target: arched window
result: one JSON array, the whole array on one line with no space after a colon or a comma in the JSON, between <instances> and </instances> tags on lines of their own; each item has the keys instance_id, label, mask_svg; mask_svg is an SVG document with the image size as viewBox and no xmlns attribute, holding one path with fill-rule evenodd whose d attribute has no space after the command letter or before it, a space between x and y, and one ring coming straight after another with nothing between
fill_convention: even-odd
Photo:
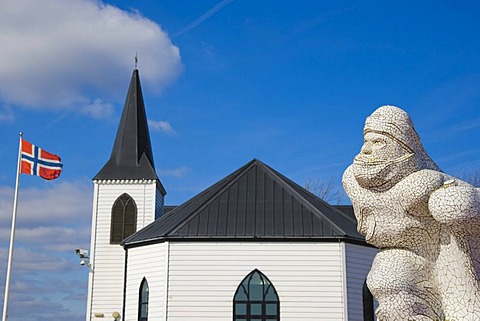
<instances>
[{"instance_id":1,"label":"arched window","mask_svg":"<svg viewBox=\"0 0 480 321\"><path fill-rule=\"evenodd\" d=\"M139 294L138 315L138 321L147 321L148 319L148 308L149 292L148 283L144 277L140 285Z\"/></svg>"},{"instance_id":2,"label":"arched window","mask_svg":"<svg viewBox=\"0 0 480 321\"><path fill-rule=\"evenodd\" d=\"M135 201L127 194L125 193L118 197L113 206L112 210L111 223L110 244L120 244L122 240L136 232L137 215L137 211Z\"/></svg>"},{"instance_id":3,"label":"arched window","mask_svg":"<svg viewBox=\"0 0 480 321\"><path fill-rule=\"evenodd\" d=\"M265 275L258 270L255 269L245 277L237 289L234 297L233 318L234 321L280 321L280 302L276 291L274 287Z\"/></svg>"}]
</instances>

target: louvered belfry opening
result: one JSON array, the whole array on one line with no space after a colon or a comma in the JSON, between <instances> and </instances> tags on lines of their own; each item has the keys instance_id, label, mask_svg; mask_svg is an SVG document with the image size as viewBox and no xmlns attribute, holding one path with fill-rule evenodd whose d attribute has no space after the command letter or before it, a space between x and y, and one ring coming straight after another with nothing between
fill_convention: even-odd
<instances>
[{"instance_id":1,"label":"louvered belfry opening","mask_svg":"<svg viewBox=\"0 0 480 321\"><path fill-rule=\"evenodd\" d=\"M136 232L137 218L137 210L136 205L132 197L125 193L118 197L113 206L112 210L111 223L110 244L120 244L122 240Z\"/></svg>"}]
</instances>

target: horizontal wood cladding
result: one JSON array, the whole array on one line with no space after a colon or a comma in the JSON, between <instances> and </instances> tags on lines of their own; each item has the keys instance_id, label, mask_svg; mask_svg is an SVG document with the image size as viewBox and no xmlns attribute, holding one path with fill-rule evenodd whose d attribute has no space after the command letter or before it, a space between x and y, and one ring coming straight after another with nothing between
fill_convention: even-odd
<instances>
[{"instance_id":1,"label":"horizontal wood cladding","mask_svg":"<svg viewBox=\"0 0 480 321\"><path fill-rule=\"evenodd\" d=\"M280 319L285 321L306 320L323 320L336 321L344 320L342 299L343 287L342 283L343 277L340 243L250 243L228 242L223 243L201 242L197 243L170 243L168 302L168 321L200 320L231 320L233 311L232 305L234 293L244 277L254 269L258 269L267 276L275 287L280 299Z\"/></svg>"},{"instance_id":2,"label":"horizontal wood cladding","mask_svg":"<svg viewBox=\"0 0 480 321\"><path fill-rule=\"evenodd\" d=\"M156 244L144 247L135 248L128 251L128 258L129 264L127 272L126 283L125 320L137 320L138 316L139 288L144 277L147 280L149 288L149 307L148 312L149 320L164 320L165 292L165 287L166 249L168 243L161 244Z\"/></svg>"},{"instance_id":3,"label":"horizontal wood cladding","mask_svg":"<svg viewBox=\"0 0 480 321\"><path fill-rule=\"evenodd\" d=\"M364 283L372 264L374 257L378 251L376 248L362 246L346 243L346 259L348 303L348 321L363 321L363 304L362 291Z\"/></svg>"},{"instance_id":4,"label":"horizontal wood cladding","mask_svg":"<svg viewBox=\"0 0 480 321\"><path fill-rule=\"evenodd\" d=\"M110 244L111 215L112 207L117 198L125 192L132 197L136 204L137 210L137 231L154 220L155 214L156 182L152 181L147 184L140 184L136 183L116 185L110 184L97 184L97 199L95 211L93 218L95 221L95 230L92 236L93 240L91 252L91 260L93 271L93 277L91 293L91 319L95 320L94 313L102 313L106 316L111 316L112 312L116 311L122 314L123 300L125 257L125 252L121 245L115 244Z\"/></svg>"}]
</instances>

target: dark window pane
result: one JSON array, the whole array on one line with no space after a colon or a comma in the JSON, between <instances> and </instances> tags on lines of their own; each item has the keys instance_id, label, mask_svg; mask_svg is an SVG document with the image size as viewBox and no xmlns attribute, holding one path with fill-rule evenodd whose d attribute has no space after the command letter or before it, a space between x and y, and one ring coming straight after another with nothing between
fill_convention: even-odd
<instances>
[{"instance_id":1,"label":"dark window pane","mask_svg":"<svg viewBox=\"0 0 480 321\"><path fill-rule=\"evenodd\" d=\"M267 315L271 315L272 316L277 315L277 304L266 304L266 313Z\"/></svg>"},{"instance_id":2,"label":"dark window pane","mask_svg":"<svg viewBox=\"0 0 480 321\"><path fill-rule=\"evenodd\" d=\"M270 301L278 301L278 295L276 293L275 288L274 290L273 286L269 285L265 298L265 300Z\"/></svg>"},{"instance_id":3,"label":"dark window pane","mask_svg":"<svg viewBox=\"0 0 480 321\"><path fill-rule=\"evenodd\" d=\"M250 287L248 295L251 298L249 299L255 301L259 301L263 300L263 285L261 284L257 284L253 283L254 280L252 279L252 283L250 283Z\"/></svg>"},{"instance_id":4,"label":"dark window pane","mask_svg":"<svg viewBox=\"0 0 480 321\"><path fill-rule=\"evenodd\" d=\"M251 304L250 314L255 316L262 315L262 304Z\"/></svg>"},{"instance_id":5,"label":"dark window pane","mask_svg":"<svg viewBox=\"0 0 480 321\"><path fill-rule=\"evenodd\" d=\"M248 299L245 289L242 284L238 289L234 299L236 301L247 301Z\"/></svg>"},{"instance_id":6,"label":"dark window pane","mask_svg":"<svg viewBox=\"0 0 480 321\"><path fill-rule=\"evenodd\" d=\"M140 285L139 294L139 306L138 313L139 321L147 321L148 317L148 311L149 291L148 284L146 280L147 279L143 279Z\"/></svg>"},{"instance_id":7,"label":"dark window pane","mask_svg":"<svg viewBox=\"0 0 480 321\"><path fill-rule=\"evenodd\" d=\"M142 291L141 298L142 302L147 302L148 300L148 286L144 286L142 289Z\"/></svg>"},{"instance_id":8,"label":"dark window pane","mask_svg":"<svg viewBox=\"0 0 480 321\"><path fill-rule=\"evenodd\" d=\"M147 315L147 307L148 309L147 305L142 305L141 308L141 317L146 317Z\"/></svg>"},{"instance_id":9,"label":"dark window pane","mask_svg":"<svg viewBox=\"0 0 480 321\"><path fill-rule=\"evenodd\" d=\"M246 315L247 312L246 308L246 304L244 303L237 303L236 305L235 303L236 310L236 314L239 315Z\"/></svg>"}]
</instances>

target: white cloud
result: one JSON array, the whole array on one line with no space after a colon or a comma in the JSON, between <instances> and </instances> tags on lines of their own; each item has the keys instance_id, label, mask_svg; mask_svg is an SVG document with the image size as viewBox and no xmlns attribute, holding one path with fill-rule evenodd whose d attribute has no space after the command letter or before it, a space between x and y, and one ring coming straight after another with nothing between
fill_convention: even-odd
<instances>
[{"instance_id":1,"label":"white cloud","mask_svg":"<svg viewBox=\"0 0 480 321\"><path fill-rule=\"evenodd\" d=\"M158 172L159 176L171 176L179 178L186 176L189 170L186 166L180 166L182 167L172 169L168 169L160 170Z\"/></svg>"},{"instance_id":2,"label":"white cloud","mask_svg":"<svg viewBox=\"0 0 480 321\"><path fill-rule=\"evenodd\" d=\"M15 270L22 274L25 274L33 272L67 272L71 267L71 263L65 258L59 258L54 256L49 252L32 251L27 248L20 247L16 247L14 253L14 258L13 262L15 267ZM6 249L0 249L0 256L5 258L2 262L6 262L7 253L8 253Z\"/></svg>"},{"instance_id":3,"label":"white cloud","mask_svg":"<svg viewBox=\"0 0 480 321\"><path fill-rule=\"evenodd\" d=\"M0 109L0 122L11 122L14 120L14 116L13 112L11 108L7 106L4 106L4 107Z\"/></svg>"},{"instance_id":4,"label":"white cloud","mask_svg":"<svg viewBox=\"0 0 480 321\"><path fill-rule=\"evenodd\" d=\"M45 188L22 188L19 193L17 223L19 228L26 228L42 226L73 226L81 222L89 227L91 216L92 193L93 187L89 183L82 181L80 182L69 182L55 183ZM12 214L13 192L13 188L4 186L0 186L0 226L7 227L10 223Z\"/></svg>"},{"instance_id":5,"label":"white cloud","mask_svg":"<svg viewBox=\"0 0 480 321\"><path fill-rule=\"evenodd\" d=\"M10 311L9 320L15 321L26 320L57 320L61 319L76 320L85 320L86 289L88 270L78 264L78 259L74 253L74 248L89 248L91 219L92 189L91 182L86 181L66 182L60 183L54 182L45 188L32 188L24 187L20 189L14 252L12 269ZM0 263L0 275L5 275L12 212L13 188L0 185ZM0 278L0 293L4 292L5 278Z\"/></svg>"},{"instance_id":6,"label":"white cloud","mask_svg":"<svg viewBox=\"0 0 480 321\"><path fill-rule=\"evenodd\" d=\"M106 118L112 115L113 111L113 107L112 104L108 103L105 102L100 99L97 98L90 104L85 105L83 109L83 113L88 115L92 117L93 118Z\"/></svg>"},{"instance_id":7,"label":"white cloud","mask_svg":"<svg viewBox=\"0 0 480 321\"><path fill-rule=\"evenodd\" d=\"M90 227L80 223L79 226L74 228L73 227L53 226L24 227L16 228L16 242L20 242L22 244L29 244L29 248L34 248L40 250L45 250L59 252L68 252L73 253L73 249L81 247L84 248L88 246L91 231ZM0 228L0 241L7 243L10 236L10 227Z\"/></svg>"},{"instance_id":8,"label":"white cloud","mask_svg":"<svg viewBox=\"0 0 480 321\"><path fill-rule=\"evenodd\" d=\"M167 121L160 121L148 120L149 129L153 130L154 131L160 131L171 135L175 134L175 130L172 128L171 124Z\"/></svg>"},{"instance_id":9,"label":"white cloud","mask_svg":"<svg viewBox=\"0 0 480 321\"><path fill-rule=\"evenodd\" d=\"M168 36L156 23L135 12L127 12L101 2L92 0L18 0L14 1L0 1L0 67L0 101L25 107L58 109L68 107L74 107L94 117L103 116L110 108L103 101L112 99L121 100L125 91L129 77L134 65L134 54L138 52L142 82L154 90L160 90L170 83L182 69L179 49L173 45Z\"/></svg>"}]
</instances>

